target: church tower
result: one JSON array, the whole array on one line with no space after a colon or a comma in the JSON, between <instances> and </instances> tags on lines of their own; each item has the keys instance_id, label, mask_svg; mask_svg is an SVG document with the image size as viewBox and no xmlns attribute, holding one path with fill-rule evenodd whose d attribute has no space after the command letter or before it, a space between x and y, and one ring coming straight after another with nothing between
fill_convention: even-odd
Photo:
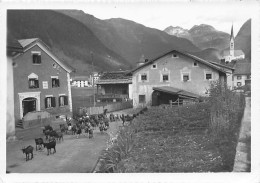
<instances>
[{"instance_id":1,"label":"church tower","mask_svg":"<svg viewBox=\"0 0 260 183\"><path fill-rule=\"evenodd\" d=\"M233 23L232 25L231 31L230 42L230 57L233 58L234 58L235 54L234 56L234 40L235 42L233 31Z\"/></svg>"}]
</instances>

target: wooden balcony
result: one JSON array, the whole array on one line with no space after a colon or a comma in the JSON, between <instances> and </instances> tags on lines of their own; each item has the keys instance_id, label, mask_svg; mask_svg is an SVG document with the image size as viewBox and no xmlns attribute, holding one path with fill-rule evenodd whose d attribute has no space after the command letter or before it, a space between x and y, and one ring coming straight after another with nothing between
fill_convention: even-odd
<instances>
[{"instance_id":1,"label":"wooden balcony","mask_svg":"<svg viewBox=\"0 0 260 183\"><path fill-rule=\"evenodd\" d=\"M99 103L99 101L102 102L120 102L125 100L125 101L129 99L129 98L128 94L96 94L96 99Z\"/></svg>"}]
</instances>

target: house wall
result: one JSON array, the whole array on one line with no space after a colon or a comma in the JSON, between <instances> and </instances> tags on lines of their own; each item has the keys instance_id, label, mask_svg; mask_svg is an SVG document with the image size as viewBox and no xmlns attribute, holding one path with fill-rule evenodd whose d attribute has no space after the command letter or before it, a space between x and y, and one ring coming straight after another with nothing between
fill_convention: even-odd
<instances>
[{"instance_id":1,"label":"house wall","mask_svg":"<svg viewBox=\"0 0 260 183\"><path fill-rule=\"evenodd\" d=\"M11 57L7 57L7 76L6 97L6 130L7 134L6 138L9 139L15 137L15 127L14 110L14 99L13 95L14 91L13 84L13 72L12 59Z\"/></svg>"},{"instance_id":2,"label":"house wall","mask_svg":"<svg viewBox=\"0 0 260 183\"><path fill-rule=\"evenodd\" d=\"M71 104L71 99L69 91L70 87L69 86L69 78L66 71L61 67L59 65L59 69L53 67L54 62L57 66L58 65L54 60L37 45L36 45L29 49L23 54L14 59L17 65L14 69L14 104L15 106L14 111L16 124L20 117L20 106L21 106L18 93L40 92L40 101L37 101L39 105L39 111L45 111L49 112L54 115L62 113L70 112L71 107L70 105L62 107L59 107L58 98L60 94L65 94L68 98L68 103ZM28 77L31 73L35 73L38 77L39 81L39 88L34 89L30 89L28 85ZM49 109L45 109L45 99L46 95L53 95L56 99L56 107ZM37 65L32 63L32 51L41 51L41 64ZM51 81L51 76L58 76L60 84L60 87L52 88ZM43 81L48 81L48 89L43 89Z\"/></svg>"},{"instance_id":3,"label":"house wall","mask_svg":"<svg viewBox=\"0 0 260 183\"><path fill-rule=\"evenodd\" d=\"M161 58L154 62L154 64L157 64L157 68L153 69L151 64L141 69L136 71L133 75L132 79L133 87L133 103L134 107L138 107L144 105L151 105L152 97L153 87L169 86L185 90L197 94L201 95L205 95L206 89L209 89L210 81L217 80L219 79L219 72L205 65L198 62L198 67L193 66L194 60L188 57L177 53L178 58L172 57L172 54L169 54ZM186 72L190 73L190 81L186 82L182 81L182 73ZM161 74L169 72L169 82L163 82ZM148 81L140 81L140 75L143 73L147 73L148 77ZM144 104L139 104L139 95L145 95L146 100ZM212 72L212 80L206 80L206 72ZM165 71L162 70L166 67Z\"/></svg>"}]
</instances>

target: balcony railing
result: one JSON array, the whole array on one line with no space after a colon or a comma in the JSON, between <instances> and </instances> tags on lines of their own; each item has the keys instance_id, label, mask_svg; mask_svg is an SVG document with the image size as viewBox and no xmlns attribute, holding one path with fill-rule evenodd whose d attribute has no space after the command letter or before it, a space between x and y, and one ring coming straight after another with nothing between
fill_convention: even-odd
<instances>
[{"instance_id":1,"label":"balcony railing","mask_svg":"<svg viewBox=\"0 0 260 183\"><path fill-rule=\"evenodd\" d=\"M111 98L111 99L115 98L116 99L117 98L126 99L130 98L128 96L128 94L96 94L96 98L99 99L104 99Z\"/></svg>"}]
</instances>

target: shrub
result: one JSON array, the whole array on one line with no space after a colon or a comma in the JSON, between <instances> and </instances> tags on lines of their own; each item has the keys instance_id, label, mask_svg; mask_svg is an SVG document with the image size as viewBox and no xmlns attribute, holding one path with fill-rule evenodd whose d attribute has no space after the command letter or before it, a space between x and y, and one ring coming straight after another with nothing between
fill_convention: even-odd
<instances>
[{"instance_id":1,"label":"shrub","mask_svg":"<svg viewBox=\"0 0 260 183\"><path fill-rule=\"evenodd\" d=\"M224 169L228 171L231 171L233 167L236 151L236 147L238 139L238 134L241 123L241 121L243 114L244 104L245 106L244 100L245 100L243 95L233 92L228 89L227 85L217 81L211 83L209 101L211 114L209 126L211 137L212 142L216 145L221 155Z\"/></svg>"}]
</instances>

